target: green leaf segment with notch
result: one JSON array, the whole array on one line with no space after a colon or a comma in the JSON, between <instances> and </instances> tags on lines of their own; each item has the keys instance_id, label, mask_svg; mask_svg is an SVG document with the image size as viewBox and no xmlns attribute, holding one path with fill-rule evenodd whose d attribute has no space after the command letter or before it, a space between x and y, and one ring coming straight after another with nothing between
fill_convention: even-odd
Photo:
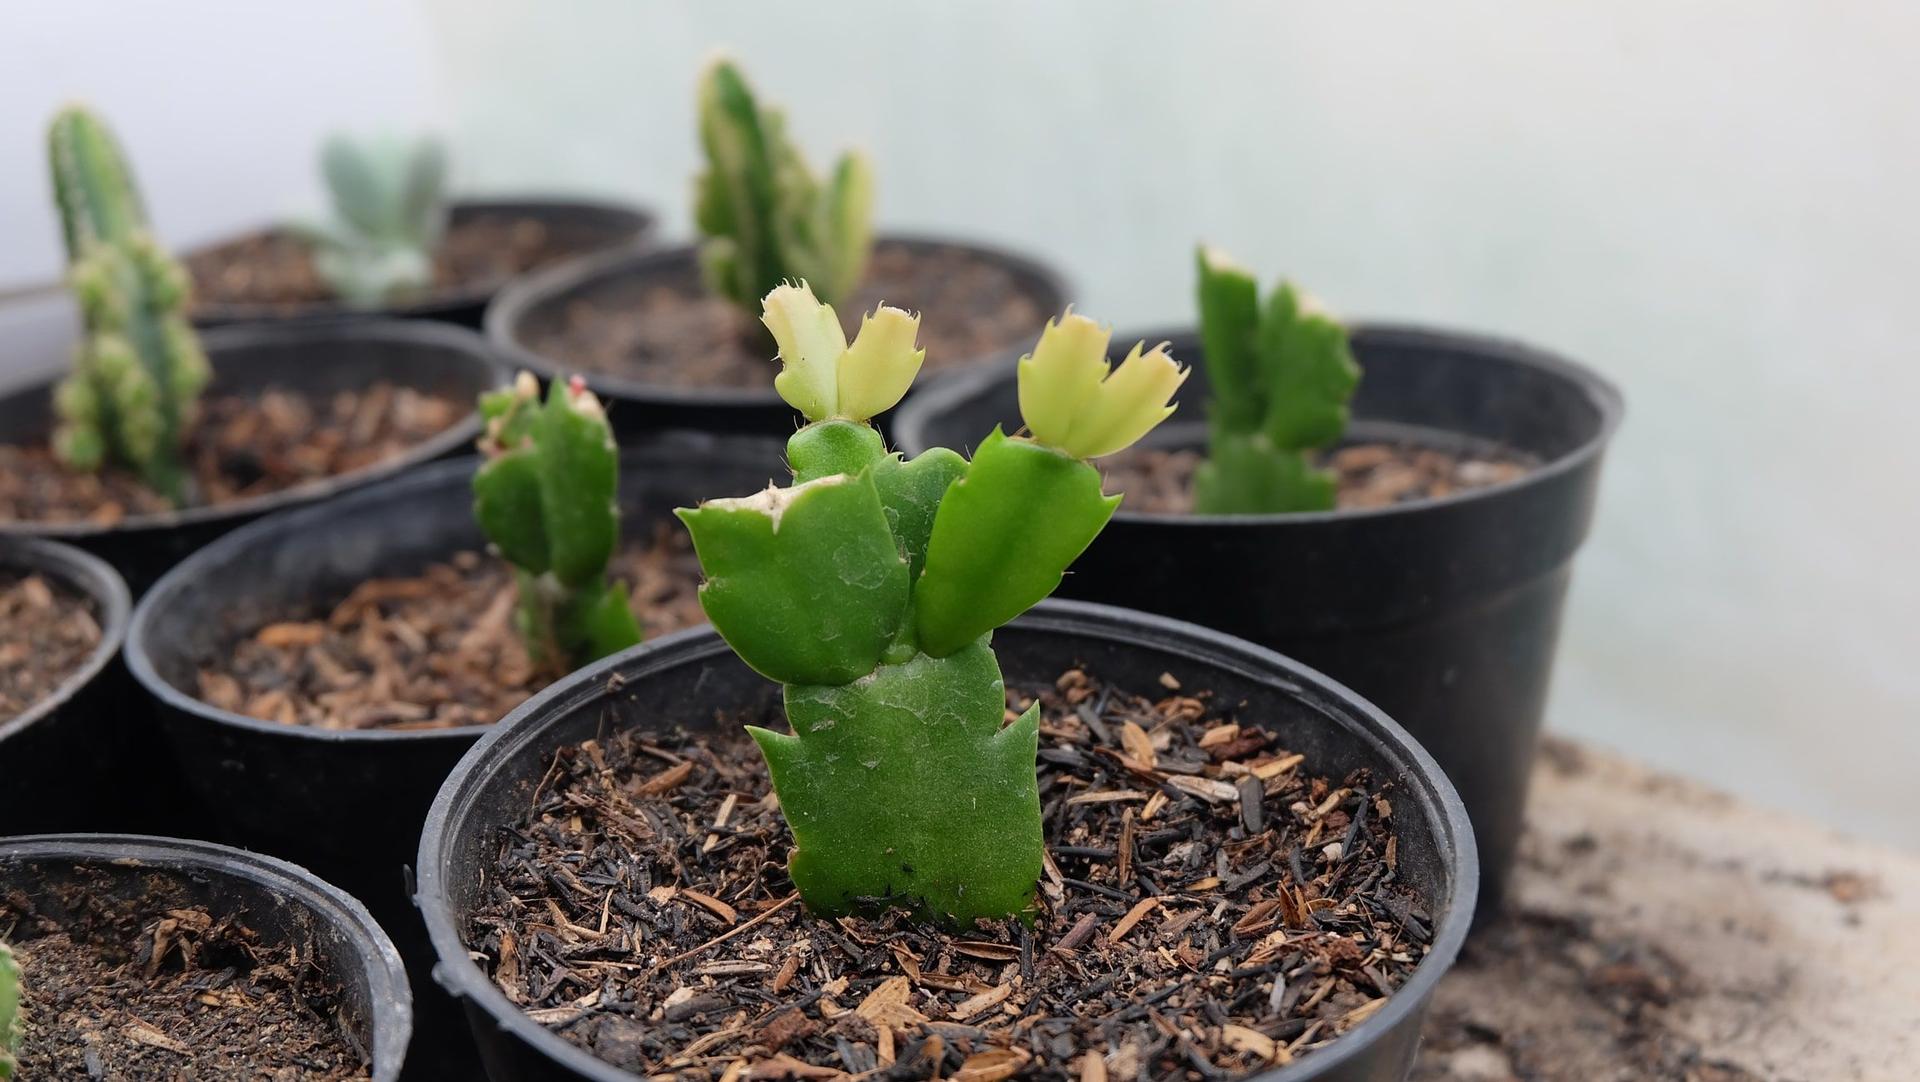
<instances>
[{"instance_id":1,"label":"green leaf segment with notch","mask_svg":"<svg viewBox=\"0 0 1920 1082\"><path fill-rule=\"evenodd\" d=\"M605 569L619 542L620 525L617 508L618 453L601 404L579 379L553 382L543 402L534 376L522 371L511 388L482 396L481 409L486 427L479 445L487 460L473 477L474 516L498 552L514 566L518 598L516 622L535 664L559 675L638 643L642 635L624 588L608 579Z\"/></svg>"},{"instance_id":2,"label":"green leaf segment with notch","mask_svg":"<svg viewBox=\"0 0 1920 1082\"><path fill-rule=\"evenodd\" d=\"M1291 283L1281 282L1263 303L1254 276L1216 251L1202 247L1198 254L1198 301L1204 362L1211 385L1209 454L1193 478L1195 511L1208 514L1244 514L1331 510L1335 504L1335 478L1313 464L1312 453L1340 439L1349 418L1349 401L1361 377L1343 326Z\"/></svg>"},{"instance_id":3,"label":"green leaf segment with notch","mask_svg":"<svg viewBox=\"0 0 1920 1082\"><path fill-rule=\"evenodd\" d=\"M313 247L314 269L342 300L352 306L375 307L394 297L426 289L433 283L434 255L447 225L447 158L443 145L433 138L386 136L358 138L335 134L322 145L321 166L333 210L329 222L305 230Z\"/></svg>"},{"instance_id":4,"label":"green leaf segment with notch","mask_svg":"<svg viewBox=\"0 0 1920 1082\"><path fill-rule=\"evenodd\" d=\"M22 1027L20 1022L21 978L20 968L9 946L4 942L0 942L0 1082L13 1079L18 1066L16 1057L22 1038Z\"/></svg>"},{"instance_id":5,"label":"green leaf segment with notch","mask_svg":"<svg viewBox=\"0 0 1920 1082\"><path fill-rule=\"evenodd\" d=\"M180 448L197 414L198 398L210 376L208 362L185 314L189 282L183 268L162 250L152 235L126 159L104 122L82 106L70 106L57 113L49 130L49 159L68 260L68 280L83 313L84 333L75 350L74 371L56 390L53 405L59 421L52 441L56 456L73 468L92 471L113 462L135 470L146 484L178 505L188 501L190 484Z\"/></svg>"},{"instance_id":6,"label":"green leaf segment with notch","mask_svg":"<svg viewBox=\"0 0 1920 1082\"><path fill-rule=\"evenodd\" d=\"M894 904L955 926L1023 913L1031 906L1042 865L1036 709L1007 724L1002 674L990 645L991 632L1044 598L1110 518L1120 498L1105 495L1090 458L1129 446L1171 413L1168 398L1186 375L1161 348L1136 350L1115 370L1107 362L1108 331L1075 314L1050 324L1019 370L1022 411L1031 435L989 434L970 460L941 447L904 461L868 422L904 395L925 354L914 348L919 318L885 305L867 317L850 345L833 310L802 285L781 285L764 298L764 316L784 363L775 387L811 421L787 443L794 484L682 510L706 577L700 600L716 628L748 666L783 685L790 734L752 727L796 842L789 872L810 909L829 916Z\"/></svg>"},{"instance_id":7,"label":"green leaf segment with notch","mask_svg":"<svg viewBox=\"0 0 1920 1082\"><path fill-rule=\"evenodd\" d=\"M852 151L842 154L825 184L815 177L797 148L786 138L784 117L777 109L760 106L744 77L730 61L713 61L702 75L698 92L698 124L708 168L696 179L695 222L703 236L699 260L708 289L757 315L762 297L788 279L806 280L825 302L844 300L858 286L865 272L872 240L873 174L865 155Z\"/></svg>"}]
</instances>

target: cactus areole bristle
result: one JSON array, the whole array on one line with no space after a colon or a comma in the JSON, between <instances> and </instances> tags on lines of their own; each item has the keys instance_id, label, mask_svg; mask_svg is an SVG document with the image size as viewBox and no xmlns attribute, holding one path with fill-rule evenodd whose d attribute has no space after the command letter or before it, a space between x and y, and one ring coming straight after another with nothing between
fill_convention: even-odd
<instances>
[{"instance_id":1,"label":"cactus areole bristle","mask_svg":"<svg viewBox=\"0 0 1920 1082\"><path fill-rule=\"evenodd\" d=\"M607 578L606 567L618 545L620 528L617 506L618 454L602 406L579 378L555 382L543 402L534 376L522 371L511 389L486 394L480 401L485 425L479 446L486 460L473 479L474 516L496 550L514 566L518 601L516 624L535 663L558 675L640 642L641 632L624 588Z\"/></svg>"},{"instance_id":2,"label":"cactus areole bristle","mask_svg":"<svg viewBox=\"0 0 1920 1082\"><path fill-rule=\"evenodd\" d=\"M1209 411L1209 455L1194 476L1195 509L1203 513L1230 514L1329 510L1336 503L1335 478L1313 464L1312 453L1340 439L1349 419L1349 402L1361 377L1344 328L1311 297L1284 281L1262 303L1254 276L1214 248L1202 247L1197 254L1199 316L1204 358L1214 392Z\"/></svg>"},{"instance_id":3,"label":"cactus areole bristle","mask_svg":"<svg viewBox=\"0 0 1920 1082\"><path fill-rule=\"evenodd\" d=\"M783 685L789 732L752 727L795 839L790 874L811 910L828 916L894 905L955 926L1027 913L1033 903L1044 854L1036 776L1038 708L1006 724L1004 688L990 633L1053 592L1065 570L1106 524L1119 501L1100 492L1100 475L1086 458L1126 447L1171 411L1166 400L1185 373L1160 349L1139 351L1116 371L1105 362L1106 333L1077 315L1051 328L1022 370L1022 408L1034 438L989 434L970 461L941 447L909 460L889 451L868 420L900 399L921 363L916 317L885 307L869 316L850 345L832 308L797 281L767 293L763 316L781 348L780 393L811 421L787 443L794 484L681 510L705 574L700 601L718 631L749 667Z\"/></svg>"},{"instance_id":4,"label":"cactus areole bristle","mask_svg":"<svg viewBox=\"0 0 1920 1082\"><path fill-rule=\"evenodd\" d=\"M186 316L188 281L183 268L163 251L152 236L130 171L119 146L102 121L81 106L60 110L48 130L49 161L68 259L68 281L81 310L85 330L75 349L73 373L55 390L54 407L59 422L52 441L56 454L73 469L94 470L113 463L136 471L149 486L180 505L192 497L189 475L181 460L181 448L196 417L198 398L210 376L207 360Z\"/></svg>"}]
</instances>

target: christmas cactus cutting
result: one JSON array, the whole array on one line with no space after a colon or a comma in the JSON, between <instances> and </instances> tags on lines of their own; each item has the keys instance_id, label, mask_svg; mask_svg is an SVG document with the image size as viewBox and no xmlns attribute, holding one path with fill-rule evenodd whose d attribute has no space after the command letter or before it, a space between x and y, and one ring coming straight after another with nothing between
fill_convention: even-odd
<instances>
[{"instance_id":1,"label":"christmas cactus cutting","mask_svg":"<svg viewBox=\"0 0 1920 1082\"><path fill-rule=\"evenodd\" d=\"M909 460L888 451L870 420L903 397L923 361L916 316L884 305L866 318L850 344L833 310L802 284L782 284L765 297L763 320L779 346L777 389L809 422L787 443L794 484L682 511L706 577L700 599L717 630L749 667L783 685L789 733L753 728L795 840L790 875L810 909L829 916L899 905L956 927L1030 909L1043 863L1042 823L1035 774L1039 715L1032 709L1009 722L992 632L1052 593L1066 569L1104 527L1117 505L1089 460L1133 444L1173 411L1168 400L1187 374L1163 349L1137 346L1118 367L1106 361L1109 331L1072 312L1050 324L1019 368L1023 432L992 431L969 459L940 447Z\"/></svg>"}]
</instances>

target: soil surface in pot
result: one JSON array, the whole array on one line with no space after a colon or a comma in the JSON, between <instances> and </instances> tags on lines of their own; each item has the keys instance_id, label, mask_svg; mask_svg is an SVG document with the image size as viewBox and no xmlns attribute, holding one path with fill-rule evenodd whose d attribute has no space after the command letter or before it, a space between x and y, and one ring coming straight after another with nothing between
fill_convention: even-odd
<instances>
[{"instance_id":1,"label":"soil surface in pot","mask_svg":"<svg viewBox=\"0 0 1920 1082\"><path fill-rule=\"evenodd\" d=\"M255 233L188 255L185 261L192 279L195 304L207 306L252 305L293 308L336 301L335 294L315 270L308 242L290 231L276 229ZM491 291L515 276L587 250L557 234L538 218L489 212L451 222L434 259L434 284L425 292L395 299L399 303L416 303L466 293Z\"/></svg>"},{"instance_id":2,"label":"soil surface in pot","mask_svg":"<svg viewBox=\"0 0 1920 1082\"><path fill-rule=\"evenodd\" d=\"M1367 774L1322 778L1252 718L1218 706L1204 691L1169 690L1158 702L1115 691L1075 669L1037 692L1043 706L1040 783L1049 852L1035 923L985 922L959 936L913 923L897 910L875 918L815 919L796 901L784 869L791 841L760 758L744 735L651 737L631 728L561 750L518 830L507 832L484 874L487 898L464 930L493 980L535 1020L602 1059L639 1074L711 1077L840 1076L1085 1079L1229 1078L1312 1053L1376 1012L1427 952L1429 912L1398 876L1392 784ZM1009 692L1009 721L1032 699L1017 688Z\"/></svg>"},{"instance_id":3,"label":"soil surface in pot","mask_svg":"<svg viewBox=\"0 0 1920 1082\"><path fill-rule=\"evenodd\" d=\"M56 580L37 574L24 574L0 568L0 650L0 724L12 719L33 707L86 664L103 636L93 600L69 589Z\"/></svg>"},{"instance_id":4,"label":"soil surface in pot","mask_svg":"<svg viewBox=\"0 0 1920 1082\"><path fill-rule=\"evenodd\" d=\"M197 493L189 506L215 506L270 494L296 486L362 469L402 453L460 421L473 405L380 380L361 390L340 392L322 400L279 388L248 395L209 394L202 399L200 416L184 450ZM98 472L75 472L57 459L45 441L32 444L0 444L0 521L59 522L84 520L108 527L130 516L165 514L176 508L129 470L110 466Z\"/></svg>"},{"instance_id":5,"label":"soil surface in pot","mask_svg":"<svg viewBox=\"0 0 1920 1082\"><path fill-rule=\"evenodd\" d=\"M333 729L432 729L491 724L561 674L535 668L514 626L516 591L510 566L501 558L464 551L416 576L368 580L329 608L322 606L261 627L238 630L225 654L202 665L198 677L198 697L214 706L261 719ZM608 574L629 589L633 606L649 638L706 621L697 594L701 574L688 536L676 527L662 526L652 538L628 544L612 561Z\"/></svg>"},{"instance_id":6,"label":"soil surface in pot","mask_svg":"<svg viewBox=\"0 0 1920 1082\"><path fill-rule=\"evenodd\" d=\"M245 914L217 914L200 907L170 908L158 900L127 901L108 889L85 891L85 878L62 888L61 909L76 916L63 922L40 912L32 893L19 887L0 893L0 934L10 939L23 972L25 1036L18 1075L23 1080L109 1079L144 1080L239 1079L263 1082L343 1082L367 1078L364 1053L347 1039L336 1017L341 990L317 965L311 944L275 945L249 927Z\"/></svg>"},{"instance_id":7,"label":"soil surface in pot","mask_svg":"<svg viewBox=\"0 0 1920 1082\"><path fill-rule=\"evenodd\" d=\"M561 366L652 385L688 388L768 389L777 370L774 345L758 321L725 300L709 295L691 265L677 275L663 273L622 281L567 305L553 325L527 327L524 345ZM883 241L876 243L865 284L851 298L835 306L851 339L863 316L882 302L922 314L918 343L925 349L924 371L931 372L1035 342L1044 321L1057 313L1043 311L1016 275L1000 264L962 247L921 248Z\"/></svg>"},{"instance_id":8,"label":"soil surface in pot","mask_svg":"<svg viewBox=\"0 0 1920 1082\"><path fill-rule=\"evenodd\" d=\"M1464 453L1410 443L1364 442L1339 447L1318 456L1318 465L1335 473L1339 510L1383 507L1418 500L1435 499L1519 479L1538 464L1529 456L1505 448ZM1183 515L1193 512L1192 477L1206 457L1200 450L1134 447L1100 461L1107 493L1125 493L1124 511L1140 513Z\"/></svg>"}]
</instances>

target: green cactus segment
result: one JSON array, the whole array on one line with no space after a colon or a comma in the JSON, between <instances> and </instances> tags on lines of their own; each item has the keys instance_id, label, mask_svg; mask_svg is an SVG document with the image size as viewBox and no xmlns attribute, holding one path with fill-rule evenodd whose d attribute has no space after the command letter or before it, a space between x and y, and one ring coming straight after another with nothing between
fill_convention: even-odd
<instances>
[{"instance_id":1,"label":"green cactus segment","mask_svg":"<svg viewBox=\"0 0 1920 1082\"><path fill-rule=\"evenodd\" d=\"M696 180L695 223L704 237L700 261L709 289L756 313L763 296L787 279L806 279L828 303L849 295L864 275L871 242L872 173L863 155L843 154L825 185L811 171L796 147L787 140L780 111L760 105L738 68L724 60L711 64L702 77L698 95L699 133L709 168Z\"/></svg>"},{"instance_id":2,"label":"green cactus segment","mask_svg":"<svg viewBox=\"0 0 1920 1082\"><path fill-rule=\"evenodd\" d=\"M54 451L72 468L91 470L112 462L134 469L149 486L179 504L191 497L179 449L196 415L198 398L211 375L206 357L185 316L188 282L185 271L160 248L150 233L130 170L105 123L81 107L70 107L58 113L49 131L49 159L69 262L68 278L81 309L85 332L75 351L74 371L57 389L53 403L59 423L53 438Z\"/></svg>"},{"instance_id":3,"label":"green cactus segment","mask_svg":"<svg viewBox=\"0 0 1920 1082\"><path fill-rule=\"evenodd\" d=\"M14 1078L18 1065L16 1057L23 1035L20 1020L21 986L21 973L20 968L9 946L0 941L0 1082Z\"/></svg>"},{"instance_id":4,"label":"green cactus segment","mask_svg":"<svg viewBox=\"0 0 1920 1082\"><path fill-rule=\"evenodd\" d=\"M936 657L953 654L1033 606L1056 589L1067 567L1086 549L1111 517L1121 498L1102 495L1100 474L1093 466L1046 446L1023 439L1010 439L997 429L978 448L964 476L952 484L938 508L927 549L925 569L916 586L916 630L920 649Z\"/></svg>"},{"instance_id":5,"label":"green cactus segment","mask_svg":"<svg viewBox=\"0 0 1920 1082\"><path fill-rule=\"evenodd\" d=\"M838 474L783 489L771 488L750 497L714 500L677 512L689 528L706 580L699 593L702 605L717 630L751 668L782 684L846 684L874 671L902 623L909 600L908 564L899 552L871 476Z\"/></svg>"},{"instance_id":6,"label":"green cactus segment","mask_svg":"<svg viewBox=\"0 0 1920 1082\"><path fill-rule=\"evenodd\" d=\"M307 230L313 249L315 270L342 300L353 306L374 307L400 295L423 290L432 285L434 253L444 233L447 217L447 162L444 148L437 140L388 137L357 139L336 135L328 139L321 152L322 173L332 202L332 220Z\"/></svg>"},{"instance_id":7,"label":"green cactus segment","mask_svg":"<svg viewBox=\"0 0 1920 1082\"><path fill-rule=\"evenodd\" d=\"M1198 302L1205 359L1215 393L1211 404L1209 461L1196 473L1194 487L1196 511L1223 514L1329 510L1337 497L1334 478L1312 465L1310 452L1339 440L1349 420L1349 402L1361 376L1343 326L1320 310L1290 283L1281 283L1262 305L1253 276L1218 254L1202 248L1198 258Z\"/></svg>"},{"instance_id":8,"label":"green cactus segment","mask_svg":"<svg viewBox=\"0 0 1920 1082\"><path fill-rule=\"evenodd\" d=\"M908 461L904 461L896 454L875 463L871 472L891 528L903 555L908 559L910 581L920 584L928 547L939 508L952 485L967 473L968 462L951 449L935 447Z\"/></svg>"},{"instance_id":9,"label":"green cactus segment","mask_svg":"<svg viewBox=\"0 0 1920 1082\"><path fill-rule=\"evenodd\" d=\"M940 659L918 654L903 663L883 665L868 678L843 686L787 687L784 701L793 735L751 729L766 758L797 846L788 870L814 911L833 916L893 902L957 926L1018 913L1029 907L1042 869L1042 826L1034 766L1037 750L1037 708L1003 728L1004 688L997 660L983 643Z\"/></svg>"},{"instance_id":10,"label":"green cactus segment","mask_svg":"<svg viewBox=\"0 0 1920 1082\"><path fill-rule=\"evenodd\" d=\"M489 459L473 477L474 517L500 554L515 566L519 601L518 624L536 664L567 671L640 642L641 632L623 590L604 574L619 538L617 451L598 401L578 383L555 382L543 403L533 377L523 373L513 389L484 395L480 406L488 428L482 446Z\"/></svg>"}]
</instances>

